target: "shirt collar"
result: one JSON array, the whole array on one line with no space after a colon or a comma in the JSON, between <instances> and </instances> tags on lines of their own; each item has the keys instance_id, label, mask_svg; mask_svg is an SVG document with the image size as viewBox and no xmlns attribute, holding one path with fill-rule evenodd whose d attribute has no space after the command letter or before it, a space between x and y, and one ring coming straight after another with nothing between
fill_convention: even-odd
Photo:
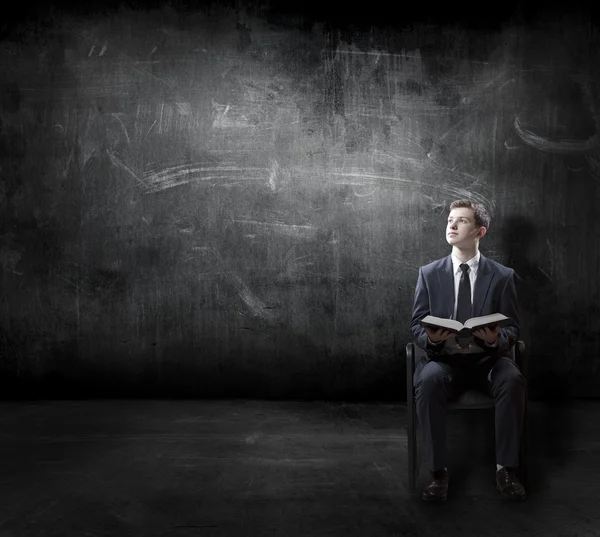
<instances>
[{"instance_id":1,"label":"shirt collar","mask_svg":"<svg viewBox=\"0 0 600 537\"><path fill-rule=\"evenodd\" d=\"M469 266L471 271L476 275L477 271L480 259L480 255L481 255L479 251L477 251L476 255L470 259L466 262ZM461 272L460 266L463 262L453 255L451 255L453 266L453 271L455 275Z\"/></svg>"}]
</instances>

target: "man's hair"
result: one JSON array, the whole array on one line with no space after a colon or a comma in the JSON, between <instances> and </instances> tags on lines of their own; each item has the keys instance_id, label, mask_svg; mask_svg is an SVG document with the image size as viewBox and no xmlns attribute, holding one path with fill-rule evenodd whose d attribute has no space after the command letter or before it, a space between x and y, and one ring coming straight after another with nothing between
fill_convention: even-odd
<instances>
[{"instance_id":1,"label":"man's hair","mask_svg":"<svg viewBox=\"0 0 600 537\"><path fill-rule=\"evenodd\" d=\"M460 199L452 202L450 206L450 211L454 209L461 208L465 208L472 209L474 214L474 221L476 226L479 227L483 226L487 229L489 229L491 218L484 205L480 203L467 199Z\"/></svg>"}]
</instances>

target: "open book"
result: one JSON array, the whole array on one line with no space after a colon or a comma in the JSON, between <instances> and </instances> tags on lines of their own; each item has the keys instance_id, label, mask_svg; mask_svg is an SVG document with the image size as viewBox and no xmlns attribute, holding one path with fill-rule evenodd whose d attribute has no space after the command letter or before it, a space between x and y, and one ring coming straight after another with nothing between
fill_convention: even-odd
<instances>
[{"instance_id":1,"label":"open book","mask_svg":"<svg viewBox=\"0 0 600 537\"><path fill-rule=\"evenodd\" d=\"M437 317L428 315L419 321L423 326L427 326L435 328L444 328L454 331L462 337L472 335L472 329L488 326L493 329L497 326L503 327L513 323L510 318L500 313L471 318L463 324L455 320Z\"/></svg>"}]
</instances>

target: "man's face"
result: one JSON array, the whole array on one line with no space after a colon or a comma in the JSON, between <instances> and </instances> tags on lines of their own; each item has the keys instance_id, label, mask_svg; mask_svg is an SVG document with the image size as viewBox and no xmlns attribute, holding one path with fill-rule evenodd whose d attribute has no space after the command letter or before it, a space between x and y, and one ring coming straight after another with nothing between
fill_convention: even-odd
<instances>
[{"instance_id":1,"label":"man's face","mask_svg":"<svg viewBox=\"0 0 600 537\"><path fill-rule=\"evenodd\" d=\"M446 238L448 243L453 246L466 247L472 247L475 243L477 238L481 238L485 232L485 228L475 226L473 210L468 208L456 208L451 211L448 217L446 232Z\"/></svg>"}]
</instances>

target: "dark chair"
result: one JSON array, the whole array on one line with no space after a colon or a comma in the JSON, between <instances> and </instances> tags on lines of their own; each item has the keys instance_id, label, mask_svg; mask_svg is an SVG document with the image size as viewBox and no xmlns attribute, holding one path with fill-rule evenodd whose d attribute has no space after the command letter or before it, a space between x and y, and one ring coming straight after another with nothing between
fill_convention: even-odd
<instances>
[{"instance_id":1,"label":"dark chair","mask_svg":"<svg viewBox=\"0 0 600 537\"><path fill-rule=\"evenodd\" d=\"M425 355L425 351L411 342L406 345L407 402L408 465L409 485L410 492L414 493L416 487L417 467L417 420L413 380L416 363ZM466 411L476 409L494 409L494 402L492 397L477 390L464 390L457 398L449 402L448 411L462 410ZM523 484L527 488L527 470L528 442L528 412L526 400L525 415L523 425L523 431L520 449L520 466L519 470ZM513 349L513 356L527 382L527 356L525 352L525 345L523 341L519 341Z\"/></svg>"}]
</instances>

